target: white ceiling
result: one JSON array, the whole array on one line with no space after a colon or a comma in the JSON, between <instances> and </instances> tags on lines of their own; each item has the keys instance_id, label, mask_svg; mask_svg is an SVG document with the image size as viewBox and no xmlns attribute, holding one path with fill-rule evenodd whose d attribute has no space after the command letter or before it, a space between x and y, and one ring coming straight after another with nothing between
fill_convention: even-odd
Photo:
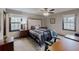
<instances>
[{"instance_id":1,"label":"white ceiling","mask_svg":"<svg viewBox=\"0 0 79 59\"><path fill-rule=\"evenodd\" d=\"M42 15L43 12L39 10L44 9L42 8L13 8L11 9L16 10L29 13L40 15ZM57 13L66 11L76 9L74 8L54 8L56 10L53 12ZM48 8L51 9L52 9L52 8Z\"/></svg>"}]
</instances>

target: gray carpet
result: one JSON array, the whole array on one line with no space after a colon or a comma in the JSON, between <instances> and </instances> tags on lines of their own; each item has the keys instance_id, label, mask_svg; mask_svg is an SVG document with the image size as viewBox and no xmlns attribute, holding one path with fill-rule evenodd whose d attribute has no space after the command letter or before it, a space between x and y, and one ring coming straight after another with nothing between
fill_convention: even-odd
<instances>
[{"instance_id":1,"label":"gray carpet","mask_svg":"<svg viewBox=\"0 0 79 59\"><path fill-rule=\"evenodd\" d=\"M14 50L17 51L44 51L45 46L43 45L41 48L33 39L29 38L21 38L19 39L15 39L14 42Z\"/></svg>"}]
</instances>

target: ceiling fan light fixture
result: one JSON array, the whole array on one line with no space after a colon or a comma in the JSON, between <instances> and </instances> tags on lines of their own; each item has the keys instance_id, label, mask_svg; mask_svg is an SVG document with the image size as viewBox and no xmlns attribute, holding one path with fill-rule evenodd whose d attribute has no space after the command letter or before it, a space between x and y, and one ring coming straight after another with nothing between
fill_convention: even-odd
<instances>
[{"instance_id":1,"label":"ceiling fan light fixture","mask_svg":"<svg viewBox=\"0 0 79 59\"><path fill-rule=\"evenodd\" d=\"M48 16L50 14L47 12L42 14L45 16Z\"/></svg>"}]
</instances>

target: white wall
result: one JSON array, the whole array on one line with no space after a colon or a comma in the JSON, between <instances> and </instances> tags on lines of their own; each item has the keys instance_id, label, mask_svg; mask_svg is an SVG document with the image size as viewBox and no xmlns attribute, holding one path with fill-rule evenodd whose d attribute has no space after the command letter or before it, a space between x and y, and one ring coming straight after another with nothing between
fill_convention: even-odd
<instances>
[{"instance_id":1,"label":"white wall","mask_svg":"<svg viewBox=\"0 0 79 59\"><path fill-rule=\"evenodd\" d=\"M46 25L53 30L58 31L56 32L63 34L61 33L66 34L74 34L75 32L79 32L79 9L75 9L77 10L72 10L60 13L52 15L52 17L56 19L56 23L54 24L50 24L50 20L48 19L49 20L44 20L46 21ZM76 31L71 31L63 30L62 27L62 23L63 15L67 15L68 14L75 14L76 16Z\"/></svg>"},{"instance_id":2,"label":"white wall","mask_svg":"<svg viewBox=\"0 0 79 59\"><path fill-rule=\"evenodd\" d=\"M14 14L7 14L6 17L6 35L9 37L18 37L19 35L19 31L10 32L9 29L9 17L23 17L25 16ZM26 19L27 21L27 18ZM26 26L26 28L27 28L27 27Z\"/></svg>"},{"instance_id":3,"label":"white wall","mask_svg":"<svg viewBox=\"0 0 79 59\"><path fill-rule=\"evenodd\" d=\"M0 9L0 40L3 39L3 23L4 25L3 20L3 9Z\"/></svg>"},{"instance_id":4,"label":"white wall","mask_svg":"<svg viewBox=\"0 0 79 59\"><path fill-rule=\"evenodd\" d=\"M8 33L6 33L8 37L13 37L11 36L15 37L19 37L19 31L11 32L9 32L9 17L14 16L21 17L25 17L28 21L30 17L31 18L41 19L41 17L37 15L29 14L24 14L21 12L22 13L18 12L19 13L12 11L14 10L8 10L8 12L6 18L7 19L6 22L6 32ZM27 24L26 23L26 25L27 25ZM26 28L27 30L27 27Z\"/></svg>"}]
</instances>

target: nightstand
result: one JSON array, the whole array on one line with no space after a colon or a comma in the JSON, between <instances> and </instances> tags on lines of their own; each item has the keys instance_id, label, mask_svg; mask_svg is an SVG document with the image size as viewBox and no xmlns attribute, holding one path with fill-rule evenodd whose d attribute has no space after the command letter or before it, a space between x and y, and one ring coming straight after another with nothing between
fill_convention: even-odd
<instances>
[{"instance_id":1,"label":"nightstand","mask_svg":"<svg viewBox=\"0 0 79 59\"><path fill-rule=\"evenodd\" d=\"M20 36L19 34L20 38L24 38L29 36L29 30L23 30L21 31L20 32Z\"/></svg>"}]
</instances>

